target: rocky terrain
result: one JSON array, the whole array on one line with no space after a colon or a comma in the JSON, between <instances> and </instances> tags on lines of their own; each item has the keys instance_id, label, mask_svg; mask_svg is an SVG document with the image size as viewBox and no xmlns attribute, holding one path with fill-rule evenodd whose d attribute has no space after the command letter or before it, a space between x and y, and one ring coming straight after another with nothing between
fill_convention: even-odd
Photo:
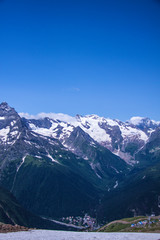
<instances>
[{"instance_id":1,"label":"rocky terrain","mask_svg":"<svg viewBox=\"0 0 160 240\"><path fill-rule=\"evenodd\" d=\"M6 224L0 223L0 233L16 232L23 231L27 231L30 230L26 227L21 226L17 225Z\"/></svg>"}]
</instances>

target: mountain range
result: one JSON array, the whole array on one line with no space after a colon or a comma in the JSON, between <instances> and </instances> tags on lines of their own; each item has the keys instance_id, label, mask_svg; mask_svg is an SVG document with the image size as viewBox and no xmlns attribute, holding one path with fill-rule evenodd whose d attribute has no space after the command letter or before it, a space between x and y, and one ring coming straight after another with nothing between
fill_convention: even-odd
<instances>
[{"instance_id":1,"label":"mountain range","mask_svg":"<svg viewBox=\"0 0 160 240\"><path fill-rule=\"evenodd\" d=\"M63 114L40 114L37 116L32 116L22 113L17 113L14 108L10 107L6 102L0 103L0 184L14 195L22 206L36 215L42 216L46 218L58 218L73 215L73 216L84 215L86 212L96 217L101 222L141 213L146 214L153 212L159 213L158 201L160 193L159 187L160 179L160 123L148 118L134 117L128 121L124 122L101 117L94 115L81 116L77 115L73 117Z\"/></svg>"}]
</instances>

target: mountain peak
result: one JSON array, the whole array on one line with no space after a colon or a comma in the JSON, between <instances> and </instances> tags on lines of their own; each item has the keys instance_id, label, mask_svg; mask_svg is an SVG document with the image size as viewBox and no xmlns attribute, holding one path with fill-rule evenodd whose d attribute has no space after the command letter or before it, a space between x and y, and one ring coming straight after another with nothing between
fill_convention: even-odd
<instances>
[{"instance_id":1,"label":"mountain peak","mask_svg":"<svg viewBox=\"0 0 160 240\"><path fill-rule=\"evenodd\" d=\"M4 109L2 110L6 109L9 109L10 111L11 108L8 104L7 102L2 102L0 105L0 109Z\"/></svg>"},{"instance_id":2,"label":"mountain peak","mask_svg":"<svg viewBox=\"0 0 160 240\"><path fill-rule=\"evenodd\" d=\"M0 105L0 116L5 116L3 115L7 116L6 115L8 116L13 115L18 115L14 108L10 107L7 102L2 102Z\"/></svg>"}]
</instances>

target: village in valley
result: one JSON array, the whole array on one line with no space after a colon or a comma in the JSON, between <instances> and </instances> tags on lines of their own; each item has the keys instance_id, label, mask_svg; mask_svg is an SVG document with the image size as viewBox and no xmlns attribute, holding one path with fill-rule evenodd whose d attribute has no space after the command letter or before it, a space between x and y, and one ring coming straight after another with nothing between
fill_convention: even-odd
<instances>
[{"instance_id":1,"label":"village in valley","mask_svg":"<svg viewBox=\"0 0 160 240\"><path fill-rule=\"evenodd\" d=\"M60 221L67 224L71 224L76 226L84 228L88 228L92 230L94 230L98 228L96 220L96 218L93 218L87 214L85 214L84 217L79 216L75 217L74 216L64 217L61 218Z\"/></svg>"}]
</instances>

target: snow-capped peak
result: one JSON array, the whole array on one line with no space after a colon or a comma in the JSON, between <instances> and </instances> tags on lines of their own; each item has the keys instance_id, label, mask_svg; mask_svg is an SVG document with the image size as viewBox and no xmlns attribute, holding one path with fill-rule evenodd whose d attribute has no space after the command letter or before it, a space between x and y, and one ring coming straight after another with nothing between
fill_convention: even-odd
<instances>
[{"instance_id":1,"label":"snow-capped peak","mask_svg":"<svg viewBox=\"0 0 160 240\"><path fill-rule=\"evenodd\" d=\"M65 143L72 133L76 127L79 127L92 138L92 139L108 149L128 162L134 160L134 155L138 149L145 145L148 140L151 133L157 128L158 122L153 121L148 118L138 117L133 117L125 123L118 120L107 118L101 117L95 114L82 116L83 115L77 115L73 117L66 114L58 113L40 113L36 115L30 115L27 113L20 113L19 115L27 119L31 130L37 133L42 135L57 138L65 147ZM132 142L136 149L131 149L130 145Z\"/></svg>"},{"instance_id":2,"label":"snow-capped peak","mask_svg":"<svg viewBox=\"0 0 160 240\"><path fill-rule=\"evenodd\" d=\"M0 109L6 110L7 111L11 110L11 107L7 104L9 103L3 102L0 104Z\"/></svg>"}]
</instances>

